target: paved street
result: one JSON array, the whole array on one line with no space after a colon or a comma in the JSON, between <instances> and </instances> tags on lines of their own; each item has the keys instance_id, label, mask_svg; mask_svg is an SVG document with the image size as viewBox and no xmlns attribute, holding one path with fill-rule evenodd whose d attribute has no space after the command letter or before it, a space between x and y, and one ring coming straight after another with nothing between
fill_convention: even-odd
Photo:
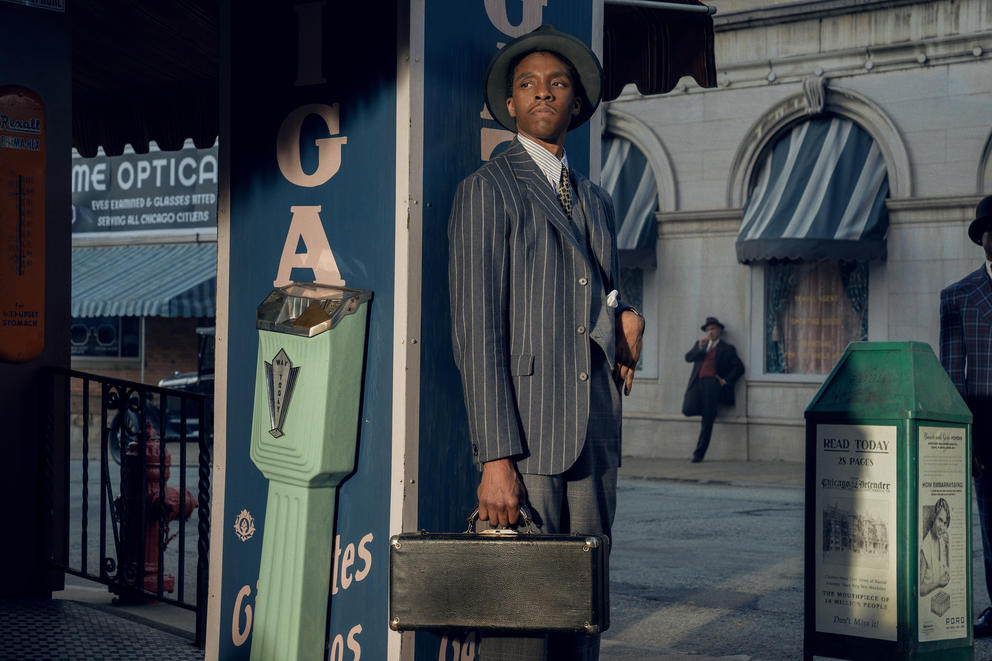
<instances>
[{"instance_id":1,"label":"paved street","mask_svg":"<svg viewBox=\"0 0 992 661\"><path fill-rule=\"evenodd\" d=\"M801 658L803 639L803 504L802 467L795 464L744 462L705 462L693 465L683 460L649 460L625 458L621 475L611 568L612 598L612 628L603 636L602 661L793 661ZM974 613L989 605L985 592L976 514L973 531ZM78 587L71 598L91 601L106 600L106 589L95 586L91 595ZM975 646L975 660L992 660L992 641L978 640ZM191 631L190 612L181 611L185 620L170 620L170 629ZM166 618L166 612L136 613L154 619ZM90 522L98 521L98 511L91 509ZM72 489L82 489L77 474ZM92 500L99 485L90 484ZM195 474L187 473L191 484L195 484ZM191 539L186 554L196 543ZM74 519L80 515L77 502Z\"/></svg>"},{"instance_id":2,"label":"paved street","mask_svg":"<svg viewBox=\"0 0 992 661\"><path fill-rule=\"evenodd\" d=\"M754 476L739 471L741 483L621 478L612 563L612 628L603 636L602 661L646 661L659 660L720 658L738 661L793 661L802 657L803 633L803 487L754 483ZM973 550L975 614L989 605L985 591L980 546ZM975 659L992 659L992 641L978 640L975 646ZM974 540L978 540L977 512L974 516ZM711 466L711 471L728 467Z\"/></svg>"},{"instance_id":3,"label":"paved street","mask_svg":"<svg viewBox=\"0 0 992 661\"><path fill-rule=\"evenodd\" d=\"M624 479L620 487L614 549L611 564L613 623L604 643L604 660L663 658L663 654L681 653L775 660L796 659L801 656L803 613L802 490L797 488L757 487Z\"/></svg>"}]
</instances>

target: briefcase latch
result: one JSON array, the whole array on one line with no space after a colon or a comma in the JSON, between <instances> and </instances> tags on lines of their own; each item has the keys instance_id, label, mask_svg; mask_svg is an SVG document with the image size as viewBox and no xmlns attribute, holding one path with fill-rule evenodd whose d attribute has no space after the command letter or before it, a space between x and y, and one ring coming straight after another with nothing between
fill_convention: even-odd
<instances>
[{"instance_id":1,"label":"briefcase latch","mask_svg":"<svg viewBox=\"0 0 992 661\"><path fill-rule=\"evenodd\" d=\"M479 532L476 534L488 536L515 536L519 534L517 530L508 528L491 528Z\"/></svg>"},{"instance_id":2,"label":"briefcase latch","mask_svg":"<svg viewBox=\"0 0 992 661\"><path fill-rule=\"evenodd\" d=\"M582 550L585 552L587 552L593 549L599 548L600 544L600 540L595 537L586 537Z\"/></svg>"}]
</instances>

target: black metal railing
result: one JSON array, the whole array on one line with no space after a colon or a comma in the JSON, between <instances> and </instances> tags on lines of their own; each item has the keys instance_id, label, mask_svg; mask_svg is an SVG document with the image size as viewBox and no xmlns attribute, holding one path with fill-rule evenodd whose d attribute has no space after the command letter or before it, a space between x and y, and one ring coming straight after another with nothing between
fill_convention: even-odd
<instances>
[{"instance_id":1,"label":"black metal railing","mask_svg":"<svg viewBox=\"0 0 992 661\"><path fill-rule=\"evenodd\" d=\"M157 600L196 611L195 643L204 646L209 542L210 468L212 443L212 402L208 396L121 380L57 367L50 371L46 389L44 463L47 487L44 502L49 516L47 558L55 570L106 584L123 601ZM196 446L195 465L187 462L190 443ZM189 471L195 468L196 496L192 497ZM195 509L198 522L194 528L186 521ZM94 536L90 520L99 517L99 529ZM97 462L99 476L91 475L91 461ZM91 497L91 485L99 490L99 498ZM189 571L190 562L195 560L195 574ZM168 449L176 449L177 461ZM179 529L170 535L174 522Z\"/></svg>"}]
</instances>

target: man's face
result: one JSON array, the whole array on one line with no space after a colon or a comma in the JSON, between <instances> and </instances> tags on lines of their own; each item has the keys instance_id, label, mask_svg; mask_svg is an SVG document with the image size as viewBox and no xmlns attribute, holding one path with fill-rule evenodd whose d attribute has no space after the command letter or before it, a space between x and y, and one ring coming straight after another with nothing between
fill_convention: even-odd
<instances>
[{"instance_id":1,"label":"man's face","mask_svg":"<svg viewBox=\"0 0 992 661\"><path fill-rule=\"evenodd\" d=\"M982 237L982 245L984 249L986 256L986 260L992 261L992 229L983 232Z\"/></svg>"},{"instance_id":2,"label":"man's face","mask_svg":"<svg viewBox=\"0 0 992 661\"><path fill-rule=\"evenodd\" d=\"M722 330L720 326L715 324L710 324L706 326L704 331L708 340L710 341L714 341L720 338Z\"/></svg>"},{"instance_id":3,"label":"man's face","mask_svg":"<svg viewBox=\"0 0 992 661\"><path fill-rule=\"evenodd\" d=\"M579 113L582 100L576 97L568 65L552 53L536 52L523 58L517 65L513 73L512 84L512 94L507 100L508 113L515 119L518 132L544 143L561 145L572 117Z\"/></svg>"}]
</instances>

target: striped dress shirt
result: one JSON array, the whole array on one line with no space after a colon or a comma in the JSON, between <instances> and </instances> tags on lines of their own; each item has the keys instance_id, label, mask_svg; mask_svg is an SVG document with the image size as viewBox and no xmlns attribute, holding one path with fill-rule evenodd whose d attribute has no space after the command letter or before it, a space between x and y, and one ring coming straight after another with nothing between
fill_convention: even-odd
<instances>
[{"instance_id":1,"label":"striped dress shirt","mask_svg":"<svg viewBox=\"0 0 992 661\"><path fill-rule=\"evenodd\" d=\"M548 180L553 189L557 194L562 169L568 169L567 155L564 151L560 160L548 150L533 140L522 134L517 133L517 138L523 147L535 162Z\"/></svg>"}]
</instances>

